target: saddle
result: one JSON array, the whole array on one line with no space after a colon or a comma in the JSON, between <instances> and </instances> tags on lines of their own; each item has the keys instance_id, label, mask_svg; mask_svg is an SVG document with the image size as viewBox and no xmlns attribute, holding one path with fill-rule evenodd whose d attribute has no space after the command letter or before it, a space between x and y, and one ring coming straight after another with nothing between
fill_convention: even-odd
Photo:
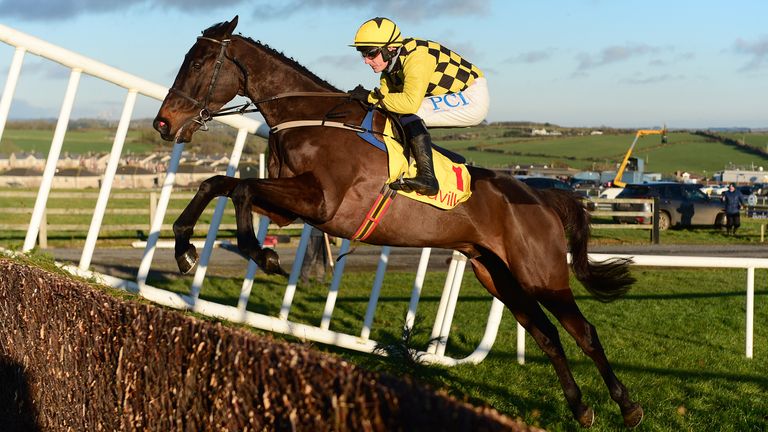
<instances>
[{"instance_id":1,"label":"saddle","mask_svg":"<svg viewBox=\"0 0 768 432\"><path fill-rule=\"evenodd\" d=\"M406 144L406 136L403 131L403 127L400 121L400 117L388 111L378 108L374 109L369 109L360 126L364 131L358 133L359 136L371 144L385 151L383 141L376 137L374 130L374 121L375 117L381 116L391 123L393 132L393 138L397 141L402 144L404 155L406 159L410 159L410 146ZM462 164L466 164L466 159L461 155L432 143L432 148L449 159L452 163Z\"/></svg>"},{"instance_id":2,"label":"saddle","mask_svg":"<svg viewBox=\"0 0 768 432\"><path fill-rule=\"evenodd\" d=\"M365 141L387 154L388 161L389 183L402 176L412 177L416 175L416 169L415 162L411 162L409 156L409 146L401 144L405 135L396 115L386 112L372 109L367 112L356 133ZM435 196L426 196L413 192L398 191L397 193L406 197L429 204L442 209L451 209L468 199L471 194L470 188L471 178L462 156L443 148L433 145L433 163L436 177L440 185L440 189Z\"/></svg>"}]
</instances>

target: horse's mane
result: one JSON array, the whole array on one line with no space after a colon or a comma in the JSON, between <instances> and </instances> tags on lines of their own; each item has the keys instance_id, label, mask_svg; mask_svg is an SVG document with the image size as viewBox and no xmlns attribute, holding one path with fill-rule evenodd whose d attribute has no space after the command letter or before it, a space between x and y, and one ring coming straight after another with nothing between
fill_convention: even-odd
<instances>
[{"instance_id":1,"label":"horse's mane","mask_svg":"<svg viewBox=\"0 0 768 432\"><path fill-rule=\"evenodd\" d=\"M252 39L241 34L235 36L257 47L266 51L306 76L312 79L316 83L332 91L341 91L323 79L322 79L305 67L292 58L273 48L268 45Z\"/></svg>"}]
</instances>

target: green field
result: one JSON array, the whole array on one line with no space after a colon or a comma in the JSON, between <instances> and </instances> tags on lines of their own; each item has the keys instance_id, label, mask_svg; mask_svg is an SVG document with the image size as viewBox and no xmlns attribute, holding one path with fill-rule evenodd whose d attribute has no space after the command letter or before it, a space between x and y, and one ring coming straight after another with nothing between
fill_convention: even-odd
<instances>
[{"instance_id":1,"label":"green field","mask_svg":"<svg viewBox=\"0 0 768 432\"><path fill-rule=\"evenodd\" d=\"M0 153L23 152L39 152L46 155L53 139L54 129L47 130L11 129L4 130L0 149ZM102 153L110 151L114 140L114 130L98 129L96 130L75 130L67 132L62 148L62 152L69 152L75 154ZM155 144L142 140L142 132L134 130L129 130L122 153L149 153L155 148Z\"/></svg>"},{"instance_id":2,"label":"green field","mask_svg":"<svg viewBox=\"0 0 768 432\"><path fill-rule=\"evenodd\" d=\"M485 134L476 139L455 141L441 140L441 135L435 132L435 142L460 153L476 165L491 167L505 167L518 165L545 164L552 166L567 166L582 170L613 170L622 159L634 140L634 134L529 138L506 138ZM668 134L668 143L662 144L657 136L646 136L639 139L632 156L646 160L645 171L661 173L665 176L670 176L676 171L687 171L696 174L710 176L732 164L738 166L768 166L768 157L757 155L689 133L675 132ZM467 150L471 147L479 147L474 150Z\"/></svg>"},{"instance_id":3,"label":"green field","mask_svg":"<svg viewBox=\"0 0 768 432\"><path fill-rule=\"evenodd\" d=\"M634 140L634 131L622 133L616 131L602 135L566 135L559 137L526 137L520 135L530 130L496 124L459 129L437 129L432 132L436 143L464 155L471 164L492 168L514 167L534 164L574 168L581 170L615 170ZM676 171L688 172L707 177L730 166L751 167L768 166L768 156L753 153L687 132L669 132L667 144L661 144L658 136L646 136L639 139L632 155L646 161L645 172L661 173L667 178ZM53 134L53 128L45 130L10 128L5 129L0 146L0 153L31 151L47 154ZM77 129L67 132L62 151L75 154L102 153L110 151L114 137L114 129ZM142 154L158 149L169 151L170 145L159 140L157 133L148 128L130 129L122 154ZM224 153L230 152L233 138L220 128L196 135L194 143L188 145L188 150ZM768 134L722 134L758 148L768 148ZM248 140L246 152L264 152L264 139L253 137Z\"/></svg>"},{"instance_id":4,"label":"green field","mask_svg":"<svg viewBox=\"0 0 768 432\"><path fill-rule=\"evenodd\" d=\"M55 125L51 124L50 127L33 129L9 126L4 130L0 144L0 153L9 154L15 152L37 152L47 156L53 138ZM97 153L109 153L113 145L116 129L116 128L83 128L73 129L66 132L62 148L63 155L68 153L82 155ZM209 132L201 132L196 135L192 143L187 143L186 151L212 154L230 153L235 139L236 130L219 125L212 125ZM157 151L170 152L172 144L161 140L157 132L147 127L129 129L123 148L122 154L147 154ZM263 152L266 147L266 140L260 137L250 136L246 142L244 153L254 153Z\"/></svg>"}]
</instances>

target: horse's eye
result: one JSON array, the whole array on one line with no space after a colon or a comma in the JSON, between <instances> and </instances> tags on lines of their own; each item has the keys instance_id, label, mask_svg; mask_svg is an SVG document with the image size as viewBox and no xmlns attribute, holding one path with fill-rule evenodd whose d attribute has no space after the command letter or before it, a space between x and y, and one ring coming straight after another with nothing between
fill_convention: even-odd
<instances>
[{"instance_id":1,"label":"horse's eye","mask_svg":"<svg viewBox=\"0 0 768 432\"><path fill-rule=\"evenodd\" d=\"M191 65L193 69L200 70L202 68L202 64L199 62L193 62Z\"/></svg>"}]
</instances>

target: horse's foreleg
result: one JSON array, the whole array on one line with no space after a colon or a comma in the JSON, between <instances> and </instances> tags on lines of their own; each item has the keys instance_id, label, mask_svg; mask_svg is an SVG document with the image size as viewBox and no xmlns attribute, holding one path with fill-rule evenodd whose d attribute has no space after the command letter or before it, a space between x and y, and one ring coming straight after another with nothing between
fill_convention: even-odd
<instances>
[{"instance_id":1,"label":"horse's foreleg","mask_svg":"<svg viewBox=\"0 0 768 432\"><path fill-rule=\"evenodd\" d=\"M489 292L501 300L513 314L517 320L533 338L542 351L548 356L562 387L566 400L573 415L582 427L590 427L594 422L594 411L583 402L581 391L572 374L556 328L547 317L535 299L523 291L512 275L497 257L486 256L471 260L473 269L478 279L486 288Z\"/></svg>"},{"instance_id":2,"label":"horse's foreleg","mask_svg":"<svg viewBox=\"0 0 768 432\"><path fill-rule=\"evenodd\" d=\"M173 224L173 228L175 240L175 257L180 271L186 275L197 263L198 256L194 246L190 242L194 228L200 216L213 198L220 196L228 196L240 181L236 178L221 175L217 175L203 181L194 197L188 204Z\"/></svg>"},{"instance_id":3,"label":"horse's foreleg","mask_svg":"<svg viewBox=\"0 0 768 432\"><path fill-rule=\"evenodd\" d=\"M254 260L265 273L270 274L274 273L288 275L280 266L278 254L273 250L262 248L255 236L252 217L252 212L255 208L260 212L283 215L287 219L288 215L293 215L308 220L321 220L325 215L326 204L323 192L312 174L308 174L295 177L271 179L251 179L242 181L232 192L230 196L235 206L237 229L238 248L246 256Z\"/></svg>"},{"instance_id":4,"label":"horse's foreleg","mask_svg":"<svg viewBox=\"0 0 768 432\"><path fill-rule=\"evenodd\" d=\"M615 375L599 340L596 328L586 320L573 299L572 295L569 293L567 298L559 299L551 299L541 302L556 317L565 329L569 332L586 355L590 357L595 364L609 390L611 398L619 405L626 426L631 428L639 425L643 418L643 411L640 405L630 400L629 393L625 386Z\"/></svg>"}]
</instances>

